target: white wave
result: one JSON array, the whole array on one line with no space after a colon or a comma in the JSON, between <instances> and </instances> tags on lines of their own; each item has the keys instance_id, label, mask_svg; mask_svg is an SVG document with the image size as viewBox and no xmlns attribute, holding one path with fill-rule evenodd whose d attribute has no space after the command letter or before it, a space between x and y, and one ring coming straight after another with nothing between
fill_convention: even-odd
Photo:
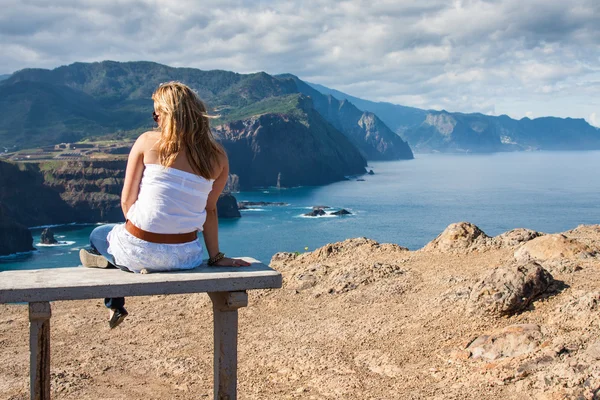
<instances>
[{"instance_id":1,"label":"white wave","mask_svg":"<svg viewBox=\"0 0 600 400\"><path fill-rule=\"evenodd\" d=\"M39 243L35 244L35 246L42 247L55 247L68 246L72 245L76 243L75 241L58 241L58 243L52 244L47 244Z\"/></svg>"},{"instance_id":2,"label":"white wave","mask_svg":"<svg viewBox=\"0 0 600 400\"><path fill-rule=\"evenodd\" d=\"M55 235L56 240L57 239L60 239L65 238L65 235Z\"/></svg>"},{"instance_id":3,"label":"white wave","mask_svg":"<svg viewBox=\"0 0 600 400\"><path fill-rule=\"evenodd\" d=\"M249 208L245 209L241 209L239 210L240 212L255 211L267 211L266 209L258 208Z\"/></svg>"},{"instance_id":4,"label":"white wave","mask_svg":"<svg viewBox=\"0 0 600 400\"><path fill-rule=\"evenodd\" d=\"M30 254L39 253L39 251L37 250L30 250L32 251L22 252L12 253L12 254L1 256L0 257L1 260L8 260L17 259L21 258Z\"/></svg>"},{"instance_id":5,"label":"white wave","mask_svg":"<svg viewBox=\"0 0 600 400\"><path fill-rule=\"evenodd\" d=\"M316 219L319 218L335 218L338 216L334 215L328 214L317 216L308 216L303 214L295 216L298 218Z\"/></svg>"}]
</instances>

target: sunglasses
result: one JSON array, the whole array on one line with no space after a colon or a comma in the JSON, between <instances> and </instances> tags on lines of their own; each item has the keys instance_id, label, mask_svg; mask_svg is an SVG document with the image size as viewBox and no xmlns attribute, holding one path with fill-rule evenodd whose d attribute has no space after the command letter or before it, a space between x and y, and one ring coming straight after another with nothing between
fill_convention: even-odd
<instances>
[{"instance_id":1,"label":"sunglasses","mask_svg":"<svg viewBox=\"0 0 600 400\"><path fill-rule=\"evenodd\" d=\"M159 117L159 115L154 111L153 110L152 116L154 121L158 123Z\"/></svg>"}]
</instances>

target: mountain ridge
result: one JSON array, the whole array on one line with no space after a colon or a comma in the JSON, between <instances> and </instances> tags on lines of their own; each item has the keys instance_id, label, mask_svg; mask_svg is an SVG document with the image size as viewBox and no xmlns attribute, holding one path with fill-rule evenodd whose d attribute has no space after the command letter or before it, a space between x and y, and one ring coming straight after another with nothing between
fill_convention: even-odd
<instances>
[{"instance_id":1,"label":"mountain ridge","mask_svg":"<svg viewBox=\"0 0 600 400\"><path fill-rule=\"evenodd\" d=\"M175 68L151 62L134 62L122 63L111 61L93 63L76 63L51 70L37 69L24 69L16 72L0 84L0 105L13 116L11 121L0 121L0 139L6 148L21 141L22 136L27 137L26 144L37 146L78 140L88 136L103 135L112 131L134 131L141 128L151 128L153 124L150 115L152 107L151 94L160 83L178 79L193 88L210 107L213 114L221 116L217 123L253 117L260 114L293 112L294 108L283 103L290 102L290 96L301 93L298 80L276 77L263 72L244 74L219 70L205 71L192 68ZM353 142L361 151L363 155L375 159L395 159L412 158L412 151L381 122L374 124L359 124L360 117L342 124L332 124ZM52 113L48 113L41 105L45 100L47 104L64 104ZM78 98L84 99L73 106L63 97ZM86 113L76 107L80 103L90 111ZM402 151L389 151L396 148L407 147ZM40 94L48 92L46 101ZM36 113L36 107L44 112Z\"/></svg>"},{"instance_id":2,"label":"mountain ridge","mask_svg":"<svg viewBox=\"0 0 600 400\"><path fill-rule=\"evenodd\" d=\"M494 116L477 113L450 112L445 110L426 110L387 103L364 100L318 84L307 83L324 94L330 94L342 99L347 99L360 109L374 112L396 133L406 140L415 152L471 152L484 153L508 151L555 150L591 150L600 149L600 129L592 126L581 118L542 117L531 119L527 117L517 120L506 115ZM453 130L443 133L448 125L438 126L434 121L446 120L452 118L455 122Z\"/></svg>"}]
</instances>

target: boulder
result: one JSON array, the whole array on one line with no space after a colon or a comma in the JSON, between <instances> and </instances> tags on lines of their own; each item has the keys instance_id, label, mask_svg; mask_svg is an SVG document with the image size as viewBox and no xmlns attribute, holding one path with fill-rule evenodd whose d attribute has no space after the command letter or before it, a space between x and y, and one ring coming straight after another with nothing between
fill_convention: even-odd
<instances>
[{"instance_id":1,"label":"boulder","mask_svg":"<svg viewBox=\"0 0 600 400\"><path fill-rule=\"evenodd\" d=\"M58 243L54 236L54 232L49 228L45 228L41 233L40 243L45 244L54 244Z\"/></svg>"},{"instance_id":2,"label":"boulder","mask_svg":"<svg viewBox=\"0 0 600 400\"><path fill-rule=\"evenodd\" d=\"M570 259L579 258L587 258L592 256L596 253L590 247L574 239L571 239L561 234L551 234L538 237L526 243L516 251L514 255L517 260L536 260L541 262L554 259L566 258Z\"/></svg>"},{"instance_id":3,"label":"boulder","mask_svg":"<svg viewBox=\"0 0 600 400\"><path fill-rule=\"evenodd\" d=\"M489 361L518 356L530 353L536 350L541 343L543 336L539 326L534 324L516 324L499 329L488 335L482 335L477 338L467 346L467 350L471 352L471 358L476 359L481 359Z\"/></svg>"},{"instance_id":4,"label":"boulder","mask_svg":"<svg viewBox=\"0 0 600 400\"><path fill-rule=\"evenodd\" d=\"M496 315L511 315L525 309L533 300L547 291L554 280L551 274L535 262L529 262L525 264L504 266L493 269L488 275L479 280L472 289L469 299L471 311L479 310Z\"/></svg>"},{"instance_id":5,"label":"boulder","mask_svg":"<svg viewBox=\"0 0 600 400\"><path fill-rule=\"evenodd\" d=\"M238 207L237 199L230 193L222 193L219 197L217 204L217 211L219 218L237 218L241 217Z\"/></svg>"},{"instance_id":6,"label":"boulder","mask_svg":"<svg viewBox=\"0 0 600 400\"><path fill-rule=\"evenodd\" d=\"M429 243L422 249L425 251L433 251L453 253L464 252L468 252L485 248L490 238L481 230L476 226L468 222L460 222L449 225L439 236Z\"/></svg>"},{"instance_id":7,"label":"boulder","mask_svg":"<svg viewBox=\"0 0 600 400\"><path fill-rule=\"evenodd\" d=\"M502 248L512 248L517 247L524 243L534 239L545 234L533 230L521 228L517 228L506 232L494 237L493 242L497 247Z\"/></svg>"},{"instance_id":8,"label":"boulder","mask_svg":"<svg viewBox=\"0 0 600 400\"><path fill-rule=\"evenodd\" d=\"M351 213L345 209L342 209L331 213L331 215L352 215L352 213Z\"/></svg>"},{"instance_id":9,"label":"boulder","mask_svg":"<svg viewBox=\"0 0 600 400\"><path fill-rule=\"evenodd\" d=\"M368 172L369 175L374 175L374 173L372 169L371 168Z\"/></svg>"}]
</instances>

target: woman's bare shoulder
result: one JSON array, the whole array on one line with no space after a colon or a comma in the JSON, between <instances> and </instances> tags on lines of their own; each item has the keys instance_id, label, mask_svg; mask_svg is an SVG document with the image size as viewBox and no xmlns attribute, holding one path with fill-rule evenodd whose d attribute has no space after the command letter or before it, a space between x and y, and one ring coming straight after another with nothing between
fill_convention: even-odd
<instances>
[{"instance_id":1,"label":"woman's bare shoulder","mask_svg":"<svg viewBox=\"0 0 600 400\"><path fill-rule=\"evenodd\" d=\"M160 138L160 132L154 131L148 131L141 134L137 139L134 145L142 150L146 150L151 148L157 143Z\"/></svg>"},{"instance_id":2,"label":"woman's bare shoulder","mask_svg":"<svg viewBox=\"0 0 600 400\"><path fill-rule=\"evenodd\" d=\"M156 141L161 138L160 137L161 133L158 131L150 130L152 131L147 131L143 133L139 136L137 140L140 141Z\"/></svg>"}]
</instances>

